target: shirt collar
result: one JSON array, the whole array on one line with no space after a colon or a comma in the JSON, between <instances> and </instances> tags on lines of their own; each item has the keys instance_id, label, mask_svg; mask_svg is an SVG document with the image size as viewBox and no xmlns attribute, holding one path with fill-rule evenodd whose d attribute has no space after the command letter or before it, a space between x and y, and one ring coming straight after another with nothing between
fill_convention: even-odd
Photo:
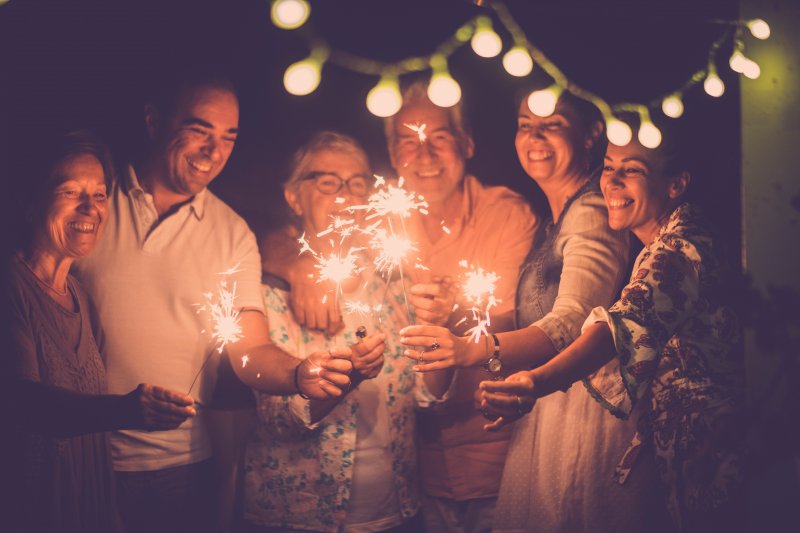
<instances>
[{"instance_id":1,"label":"shirt collar","mask_svg":"<svg viewBox=\"0 0 800 533\"><path fill-rule=\"evenodd\" d=\"M143 198L147 193L141 185L135 172L133 165L129 164L127 173L125 173L125 180L124 182L126 194L132 196L137 200ZM179 209L188 208L198 220L202 220L204 213L207 188L205 188L193 197L190 201Z\"/></svg>"}]
</instances>

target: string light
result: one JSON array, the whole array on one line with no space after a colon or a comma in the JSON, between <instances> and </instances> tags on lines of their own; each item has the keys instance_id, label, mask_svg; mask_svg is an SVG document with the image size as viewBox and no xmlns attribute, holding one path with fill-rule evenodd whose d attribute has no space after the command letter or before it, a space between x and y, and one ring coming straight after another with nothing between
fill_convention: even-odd
<instances>
[{"instance_id":1,"label":"string light","mask_svg":"<svg viewBox=\"0 0 800 533\"><path fill-rule=\"evenodd\" d=\"M545 89L532 92L529 96L527 102L529 109L538 116L543 117L547 117L553 114L559 98L564 89L555 83L549 87Z\"/></svg>"},{"instance_id":2,"label":"string light","mask_svg":"<svg viewBox=\"0 0 800 533\"><path fill-rule=\"evenodd\" d=\"M494 32L491 21L488 17L482 16L476 19L476 30L470 42L472 48L475 53L481 57L490 58L497 56L502 50L502 39Z\"/></svg>"},{"instance_id":3,"label":"string light","mask_svg":"<svg viewBox=\"0 0 800 533\"><path fill-rule=\"evenodd\" d=\"M433 72L427 91L428 97L435 105L446 108L451 107L460 101L461 97L461 89L459 84L452 78L447 69L447 65L445 57L441 55L435 55L431 61Z\"/></svg>"},{"instance_id":4,"label":"string light","mask_svg":"<svg viewBox=\"0 0 800 533\"><path fill-rule=\"evenodd\" d=\"M731 56L729 60L729 64L732 70L738 73L743 73L746 66L748 60L740 50L736 49Z\"/></svg>"},{"instance_id":5,"label":"string light","mask_svg":"<svg viewBox=\"0 0 800 533\"><path fill-rule=\"evenodd\" d=\"M724 94L725 88L724 82L718 76L712 62L709 67L708 72L703 84L704 89L707 94L713 97L719 97Z\"/></svg>"},{"instance_id":6,"label":"string light","mask_svg":"<svg viewBox=\"0 0 800 533\"><path fill-rule=\"evenodd\" d=\"M662 140L662 135L660 131L651 120L647 107L643 106L639 108L640 118L640 123L637 135L638 140L641 145L647 148L654 149L660 145Z\"/></svg>"},{"instance_id":7,"label":"string light","mask_svg":"<svg viewBox=\"0 0 800 533\"><path fill-rule=\"evenodd\" d=\"M618 146L625 146L630 143L632 136L632 130L628 124L620 120L613 117L607 117L606 120L607 136L610 142Z\"/></svg>"},{"instance_id":8,"label":"string light","mask_svg":"<svg viewBox=\"0 0 800 533\"><path fill-rule=\"evenodd\" d=\"M665 115L671 118L678 118L683 115L684 107L682 100L678 94L674 94L666 97L662 102L662 110Z\"/></svg>"},{"instance_id":9,"label":"string light","mask_svg":"<svg viewBox=\"0 0 800 533\"><path fill-rule=\"evenodd\" d=\"M395 114L400 110L402 103L402 97L399 88L397 77L392 75L384 75L376 86L371 89L367 95L366 104L369 111L376 116L383 118L391 116Z\"/></svg>"},{"instance_id":10,"label":"string light","mask_svg":"<svg viewBox=\"0 0 800 533\"><path fill-rule=\"evenodd\" d=\"M301 96L307 95L314 91L319 86L321 79L321 71L322 65L327 57L327 51L324 49L318 49L313 52L311 56L289 66L286 71L283 78L284 86L290 94Z\"/></svg>"},{"instance_id":11,"label":"string light","mask_svg":"<svg viewBox=\"0 0 800 533\"><path fill-rule=\"evenodd\" d=\"M758 39L764 40L768 38L771 33L770 28L766 21L762 19L757 18L751 20L747 22L747 26L753 36Z\"/></svg>"},{"instance_id":12,"label":"string light","mask_svg":"<svg viewBox=\"0 0 800 533\"><path fill-rule=\"evenodd\" d=\"M310 13L310 7L306 0L274 0L271 5L270 14L273 24L278 27L284 29L296 29L303 25L309 17Z\"/></svg>"},{"instance_id":13,"label":"string light","mask_svg":"<svg viewBox=\"0 0 800 533\"><path fill-rule=\"evenodd\" d=\"M523 46L515 46L505 54L502 60L503 65L506 71L510 74L517 77L524 77L531 73L533 66L533 61L527 49Z\"/></svg>"}]
</instances>

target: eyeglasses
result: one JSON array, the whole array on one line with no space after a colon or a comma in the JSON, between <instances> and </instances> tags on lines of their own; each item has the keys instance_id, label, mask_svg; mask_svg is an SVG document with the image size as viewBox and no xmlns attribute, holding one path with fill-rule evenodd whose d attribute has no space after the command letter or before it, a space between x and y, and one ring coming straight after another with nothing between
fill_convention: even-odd
<instances>
[{"instance_id":1,"label":"eyeglasses","mask_svg":"<svg viewBox=\"0 0 800 533\"><path fill-rule=\"evenodd\" d=\"M369 193L370 185L368 178L362 175L355 175L345 180L337 174L329 172L311 172L301 180L305 181L308 180L313 180L316 187L321 193L330 195L339 193L345 184L349 193L354 196L363 197Z\"/></svg>"}]
</instances>

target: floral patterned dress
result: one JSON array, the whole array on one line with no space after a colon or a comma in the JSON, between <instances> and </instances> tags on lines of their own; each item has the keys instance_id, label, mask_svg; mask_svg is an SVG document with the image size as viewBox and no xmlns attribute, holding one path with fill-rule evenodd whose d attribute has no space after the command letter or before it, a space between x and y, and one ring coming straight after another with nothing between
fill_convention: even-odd
<instances>
[{"instance_id":1,"label":"floral patterned dress","mask_svg":"<svg viewBox=\"0 0 800 533\"><path fill-rule=\"evenodd\" d=\"M705 530L722 520L730 520L742 495L743 399L741 351L735 348L739 335L737 320L730 307L723 305L724 297L720 281L720 267L713 254L711 239L692 205L684 204L676 208L655 239L642 250L636 261L630 283L623 289L621 299L609 309L595 308L583 327L599 321L606 321L612 333L618 356L616 365L607 365L584 381L591 394L615 415L626 418L639 400L650 401L651 409L640 419L638 431L616 470L617 482L624 483L637 457L645 447L652 445L659 472L667 488L667 505L676 527L683 530Z\"/></svg>"},{"instance_id":2,"label":"floral patterned dress","mask_svg":"<svg viewBox=\"0 0 800 533\"><path fill-rule=\"evenodd\" d=\"M403 346L398 343L398 332L407 322L403 299L393 282L389 288L376 276L354 293L345 295L346 300L369 305L373 312L344 314L345 329L334 337L302 328L294 320L287 304L287 292L269 285L264 285L264 300L273 342L288 353L302 359L314 352L358 342L355 331L362 324L370 334L381 332L387 334L384 366L379 376L366 382L345 397L326 417L315 423L311 423L309 402L296 395L278 397L256 392L259 422L247 443L245 462L245 518L254 524L278 528L333 532L347 530L357 453L359 418L372 416L376 410L381 411L389 434L380 437L386 442L385 460L374 466L383 469L393 485L398 522L411 518L419 508L416 455L414 446L415 416L415 378L411 360L403 355ZM366 393L360 389L367 383L379 392L365 402Z\"/></svg>"}]
</instances>

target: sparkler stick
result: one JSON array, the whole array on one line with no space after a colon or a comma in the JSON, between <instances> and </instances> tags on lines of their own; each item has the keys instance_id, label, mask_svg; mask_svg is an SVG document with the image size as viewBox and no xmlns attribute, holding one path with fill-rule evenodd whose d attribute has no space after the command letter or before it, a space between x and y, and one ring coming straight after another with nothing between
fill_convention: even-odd
<instances>
[{"instance_id":1,"label":"sparkler stick","mask_svg":"<svg viewBox=\"0 0 800 533\"><path fill-rule=\"evenodd\" d=\"M491 308L496 306L499 301L495 298L494 293L499 276L495 273L486 271L468 264L466 260L461 260L458 265L467 269L462 286L465 298L472 306L469 311L476 324L465 332L473 342L479 342L481 335L487 335L491 320L490 312Z\"/></svg>"}]
</instances>

